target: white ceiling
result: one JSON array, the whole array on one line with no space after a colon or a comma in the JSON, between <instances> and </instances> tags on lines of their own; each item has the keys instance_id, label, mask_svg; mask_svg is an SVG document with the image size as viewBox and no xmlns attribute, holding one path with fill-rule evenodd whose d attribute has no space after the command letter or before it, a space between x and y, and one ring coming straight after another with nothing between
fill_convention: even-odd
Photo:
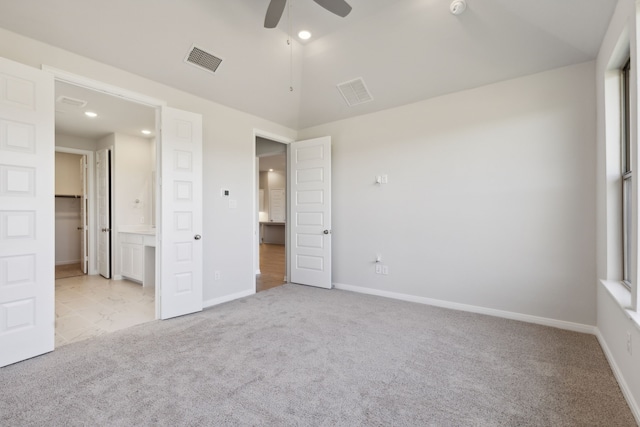
<instances>
[{"instance_id":1,"label":"white ceiling","mask_svg":"<svg viewBox=\"0 0 640 427\"><path fill-rule=\"evenodd\" d=\"M144 138L151 138L155 136L155 110L151 107L127 101L117 97L83 88L62 82L56 82L55 91L56 102L55 109L55 121L56 133L76 136L92 140L96 140L112 133L117 133ZM62 96L87 102L85 107L73 106L59 100ZM87 111L95 112L98 116L94 118L87 117L84 113ZM144 129L151 131L151 135L144 135L140 132Z\"/></svg>"},{"instance_id":2,"label":"white ceiling","mask_svg":"<svg viewBox=\"0 0 640 427\"><path fill-rule=\"evenodd\" d=\"M294 42L293 61L286 43L288 26L287 12L276 30L263 29L263 22L268 0L109 0L22 0L3 3L0 23L2 27L252 114L298 129L384 109L494 82L594 59L617 0L468 0L468 9L462 16L454 16L449 13L450 0L348 0L353 7L352 13L344 19L334 16L309 0L291 0L291 26L295 34L302 25L315 36L304 44ZM347 107L335 85L362 76L375 100L355 107ZM185 63L184 59L193 43L222 58L223 62L215 75Z\"/></svg>"}]
</instances>

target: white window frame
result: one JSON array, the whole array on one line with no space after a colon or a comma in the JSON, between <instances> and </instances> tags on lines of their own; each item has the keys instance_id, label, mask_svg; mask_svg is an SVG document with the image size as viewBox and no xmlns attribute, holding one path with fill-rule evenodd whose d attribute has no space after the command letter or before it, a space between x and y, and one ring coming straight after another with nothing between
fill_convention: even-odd
<instances>
[{"instance_id":1,"label":"white window frame","mask_svg":"<svg viewBox=\"0 0 640 427\"><path fill-rule=\"evenodd\" d=\"M630 99L630 57L625 63L621 69L620 87L621 91L620 114L621 172L622 186L622 238L623 252L622 263L623 278L622 282L630 291L632 286L632 255L634 251L632 246L633 238L633 180L631 130L630 127L631 122Z\"/></svg>"}]
</instances>

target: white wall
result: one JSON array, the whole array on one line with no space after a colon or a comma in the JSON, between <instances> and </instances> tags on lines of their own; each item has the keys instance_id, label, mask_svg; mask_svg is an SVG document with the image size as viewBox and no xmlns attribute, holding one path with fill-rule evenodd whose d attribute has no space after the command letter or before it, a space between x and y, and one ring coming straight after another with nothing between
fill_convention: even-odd
<instances>
[{"instance_id":1,"label":"white wall","mask_svg":"<svg viewBox=\"0 0 640 427\"><path fill-rule=\"evenodd\" d=\"M153 149L153 142L148 139L119 134L115 134L114 164L115 168L114 190L115 198L115 225L117 230L124 226L132 226L151 225L151 207L152 175L154 159L152 159Z\"/></svg>"},{"instance_id":2,"label":"white wall","mask_svg":"<svg viewBox=\"0 0 640 427\"><path fill-rule=\"evenodd\" d=\"M59 152L55 152L55 195L81 195L83 192L83 186L80 161L82 156L77 154Z\"/></svg>"},{"instance_id":3,"label":"white wall","mask_svg":"<svg viewBox=\"0 0 640 427\"><path fill-rule=\"evenodd\" d=\"M333 139L333 279L335 283L513 312L587 325L595 325L595 172L595 65L593 61L479 88L301 131L300 140L330 134ZM377 252L389 267L389 276L375 275L374 262ZM375 175L388 174L389 184L375 185Z\"/></svg>"},{"instance_id":4,"label":"white wall","mask_svg":"<svg viewBox=\"0 0 640 427\"><path fill-rule=\"evenodd\" d=\"M232 296L253 292L255 288L255 273L253 265L255 216L254 211L255 198L253 190L255 182L254 159L255 143L254 130L295 140L296 131L271 122L215 103L124 71L7 31L0 28L0 56L39 68L44 64L166 101L169 106L203 114L203 188L204 226L202 231L204 264L204 294L205 304L210 304ZM237 209L229 209L228 198L220 197L220 188L231 189L231 197L237 201ZM221 271L221 280L213 281L214 271Z\"/></svg>"},{"instance_id":5,"label":"white wall","mask_svg":"<svg viewBox=\"0 0 640 427\"><path fill-rule=\"evenodd\" d=\"M631 52L631 107L632 117L638 117L637 86L638 65L637 46L637 6L633 0L620 0L603 41L597 60L596 84L597 90L597 274L598 281L597 304L597 325L600 342L636 418L640 424L640 349L640 331L637 323L630 318L631 294L620 285L622 260L621 221L621 199L619 133L619 121L615 113L619 106L619 87L614 70L620 67ZM632 144L635 154L633 169L637 170L637 120L632 120ZM632 346L632 355L627 350L627 334L631 334ZM637 283L637 267L632 267L632 279ZM634 203L636 215L638 203L636 196ZM634 226L637 234L637 217ZM607 289L618 290L612 293ZM603 281L608 281L606 288Z\"/></svg>"},{"instance_id":6,"label":"white wall","mask_svg":"<svg viewBox=\"0 0 640 427\"><path fill-rule=\"evenodd\" d=\"M77 149L91 151L95 151L97 142L94 140L75 136L63 134L56 133L55 138L55 142L56 146Z\"/></svg>"}]
</instances>

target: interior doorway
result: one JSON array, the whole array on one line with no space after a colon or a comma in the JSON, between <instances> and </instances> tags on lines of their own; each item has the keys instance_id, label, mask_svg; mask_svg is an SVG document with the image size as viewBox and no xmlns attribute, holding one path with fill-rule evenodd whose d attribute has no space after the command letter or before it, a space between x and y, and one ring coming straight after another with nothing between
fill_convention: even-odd
<instances>
[{"instance_id":1,"label":"interior doorway","mask_svg":"<svg viewBox=\"0 0 640 427\"><path fill-rule=\"evenodd\" d=\"M150 321L156 318L156 293L154 283L143 280L143 257L135 258L133 254L146 253L144 242L155 239L156 165L155 133L156 127L156 109L95 90L56 80L55 87L55 106L56 154L61 160L56 162L56 206L60 205L60 217L65 219L56 225L56 265L77 260L82 274L60 274L55 279L55 345L60 346ZM126 233L127 240L119 238L122 233ZM105 162L104 153L108 153L109 161ZM107 176L106 184L99 178ZM63 250L73 250L64 256ZM142 241L136 245L138 237Z\"/></svg>"},{"instance_id":2,"label":"interior doorway","mask_svg":"<svg viewBox=\"0 0 640 427\"><path fill-rule=\"evenodd\" d=\"M256 146L257 180L258 198L257 202L258 234L258 247L257 252L259 261L256 273L256 293L282 285L287 282L286 272L287 212L287 169L286 144L257 136L255 142Z\"/></svg>"},{"instance_id":3,"label":"interior doorway","mask_svg":"<svg viewBox=\"0 0 640 427\"><path fill-rule=\"evenodd\" d=\"M89 166L93 159L93 153L86 150L56 148L55 157L55 278L58 279L86 275L89 271L89 206L90 200L87 193L89 172Z\"/></svg>"}]
</instances>

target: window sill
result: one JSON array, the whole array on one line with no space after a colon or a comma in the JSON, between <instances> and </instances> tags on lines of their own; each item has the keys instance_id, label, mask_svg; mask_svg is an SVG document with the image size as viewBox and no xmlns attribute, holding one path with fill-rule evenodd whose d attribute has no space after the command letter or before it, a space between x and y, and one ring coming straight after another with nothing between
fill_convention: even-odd
<instances>
[{"instance_id":1,"label":"window sill","mask_svg":"<svg viewBox=\"0 0 640 427\"><path fill-rule=\"evenodd\" d=\"M640 330L640 313L632 309L631 298L631 293L620 281L600 280L601 283L611 296L618 304L625 314L634 324L637 329Z\"/></svg>"}]
</instances>

